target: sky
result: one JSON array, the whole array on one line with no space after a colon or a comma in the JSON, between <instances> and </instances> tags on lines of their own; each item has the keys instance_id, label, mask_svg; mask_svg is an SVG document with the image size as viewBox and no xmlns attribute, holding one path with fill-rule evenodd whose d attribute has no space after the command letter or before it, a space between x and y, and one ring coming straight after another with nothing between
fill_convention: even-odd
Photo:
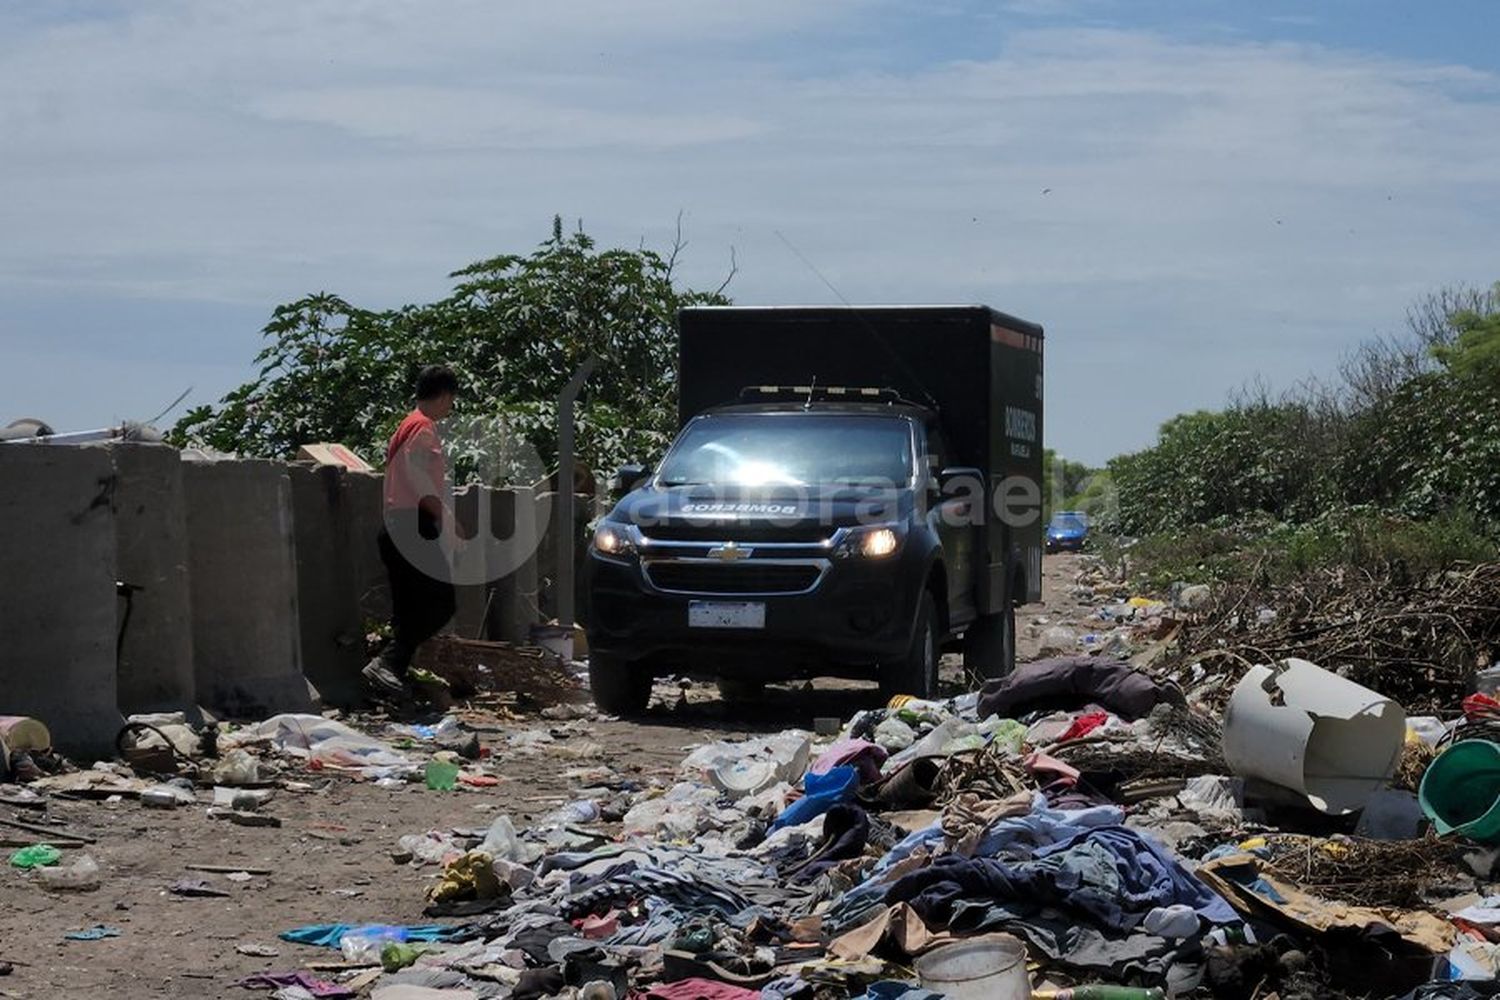
<instances>
[{"instance_id":1,"label":"sky","mask_svg":"<svg viewBox=\"0 0 1500 1000\"><path fill-rule=\"evenodd\" d=\"M1408 304L1444 284L1487 285L1500 278L1500 10L1493 0L1257 0L849 0L481 2L36 0L0 4L0 424L29 415L70 430L153 416L191 386L185 406L212 401L253 375L261 328L275 305L323 289L376 309L443 296L450 272L481 257L528 250L548 236L554 213L581 223L602 244L669 248L679 215L687 242L679 272L687 285L716 287L736 262L730 293L738 303L985 302L1047 328L1047 445L1090 464L1150 444L1161 422L1179 412L1218 405L1251 380L1282 388L1332 370L1361 340L1399 330Z\"/></svg>"}]
</instances>

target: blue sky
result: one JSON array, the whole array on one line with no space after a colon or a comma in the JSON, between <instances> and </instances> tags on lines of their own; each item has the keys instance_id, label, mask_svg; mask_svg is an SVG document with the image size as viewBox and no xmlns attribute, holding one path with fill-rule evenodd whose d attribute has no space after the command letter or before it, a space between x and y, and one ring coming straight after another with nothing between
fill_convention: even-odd
<instances>
[{"instance_id":1,"label":"blue sky","mask_svg":"<svg viewBox=\"0 0 1500 1000\"><path fill-rule=\"evenodd\" d=\"M680 210L689 242L682 273L691 284L718 285L734 250L740 270L730 290L741 303L835 301L777 234L792 242L851 301L984 301L1048 327L1048 444L1091 463L1148 443L1164 418L1217 403L1256 377L1279 387L1332 369L1363 338L1398 330L1407 303L1439 285L1500 280L1500 5L1485 2L1060 0L710 4L677 0L411 4L368 0L182 3L20 3L0 7L0 304L0 420L37 415L69 429L153 415L191 384L191 402L211 401L246 378L272 306L323 288L375 308L442 295L448 272L479 257L532 247L560 212L608 243L666 245Z\"/></svg>"}]
</instances>

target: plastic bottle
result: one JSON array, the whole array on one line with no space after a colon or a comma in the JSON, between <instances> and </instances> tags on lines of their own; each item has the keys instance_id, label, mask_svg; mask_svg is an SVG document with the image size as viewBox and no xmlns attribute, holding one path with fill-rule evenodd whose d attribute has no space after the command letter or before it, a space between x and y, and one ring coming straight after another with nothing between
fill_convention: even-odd
<instances>
[{"instance_id":1,"label":"plastic bottle","mask_svg":"<svg viewBox=\"0 0 1500 1000\"><path fill-rule=\"evenodd\" d=\"M177 807L180 803L179 796L175 791L164 786L159 786L145 789L140 795L140 802L144 807L169 809Z\"/></svg>"},{"instance_id":2,"label":"plastic bottle","mask_svg":"<svg viewBox=\"0 0 1500 1000\"><path fill-rule=\"evenodd\" d=\"M102 884L102 877L100 869L96 862L86 854L69 865L39 868L36 877L42 887L55 890L88 891L98 889Z\"/></svg>"}]
</instances>

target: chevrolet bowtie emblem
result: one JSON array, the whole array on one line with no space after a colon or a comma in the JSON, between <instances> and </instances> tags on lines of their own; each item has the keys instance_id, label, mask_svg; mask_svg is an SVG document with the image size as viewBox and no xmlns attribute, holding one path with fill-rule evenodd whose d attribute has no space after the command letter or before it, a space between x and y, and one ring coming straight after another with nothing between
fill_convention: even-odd
<instances>
[{"instance_id":1,"label":"chevrolet bowtie emblem","mask_svg":"<svg viewBox=\"0 0 1500 1000\"><path fill-rule=\"evenodd\" d=\"M753 549L740 547L737 543L729 542L724 545L711 548L707 554L709 558L730 561L735 561L748 558L752 555Z\"/></svg>"}]
</instances>

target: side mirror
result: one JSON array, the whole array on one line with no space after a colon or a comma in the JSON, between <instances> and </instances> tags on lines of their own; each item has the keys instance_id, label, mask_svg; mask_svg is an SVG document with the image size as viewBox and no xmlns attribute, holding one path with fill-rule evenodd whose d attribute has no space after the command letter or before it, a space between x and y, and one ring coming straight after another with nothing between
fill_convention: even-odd
<instances>
[{"instance_id":1,"label":"side mirror","mask_svg":"<svg viewBox=\"0 0 1500 1000\"><path fill-rule=\"evenodd\" d=\"M623 496L629 493L652 474L652 470L646 466L638 464L627 464L618 469L611 484L612 490L617 496Z\"/></svg>"},{"instance_id":2,"label":"side mirror","mask_svg":"<svg viewBox=\"0 0 1500 1000\"><path fill-rule=\"evenodd\" d=\"M983 473L978 467L945 467L939 473L937 479L937 485L940 491L945 495L949 493L953 484L965 480L973 482L977 486L982 487L985 481Z\"/></svg>"}]
</instances>

